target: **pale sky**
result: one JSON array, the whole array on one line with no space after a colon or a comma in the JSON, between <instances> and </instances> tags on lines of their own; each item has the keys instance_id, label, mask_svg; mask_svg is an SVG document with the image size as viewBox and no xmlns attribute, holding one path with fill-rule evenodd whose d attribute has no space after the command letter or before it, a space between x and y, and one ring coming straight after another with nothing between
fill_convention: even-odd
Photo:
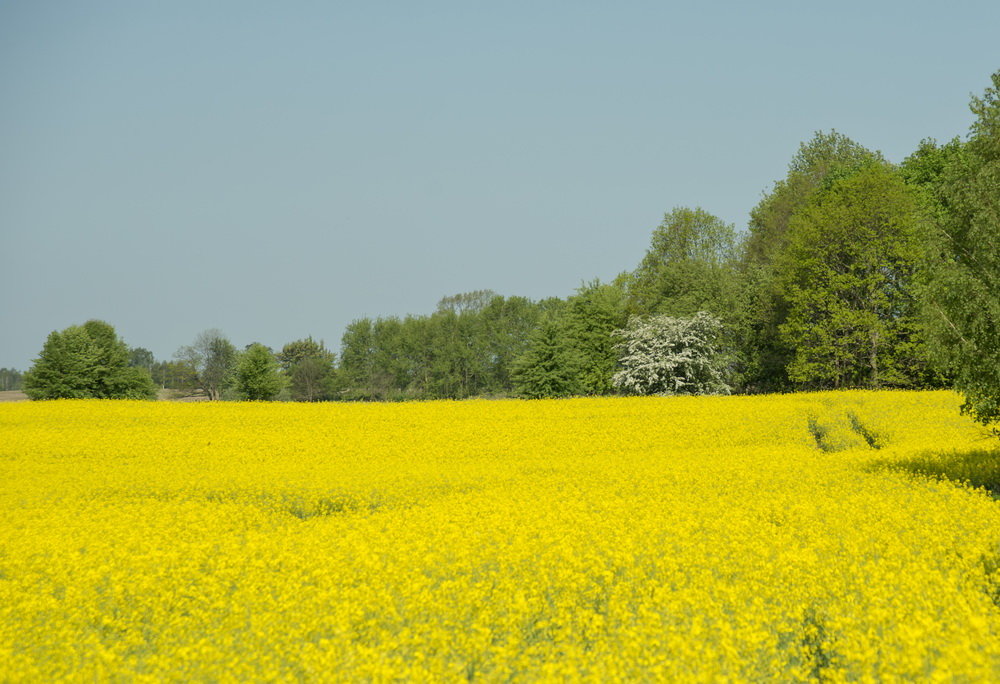
<instances>
[{"instance_id":1,"label":"pale sky","mask_svg":"<svg viewBox=\"0 0 1000 684\"><path fill-rule=\"evenodd\" d=\"M970 94L981 94L1000 65L1000 2L589 2L585 1L423 2L72 1L0 1L0 366L27 370L50 332L97 317L113 324L126 342L166 359L206 328L220 328L239 348L255 340L276 348L309 334L336 350L345 325L358 317L430 313L442 296L479 289L535 298L569 295L585 281L610 278L637 265L662 214L678 206L699 206L744 229L750 209L784 172L797 147L817 130L835 129L898 163L926 136L944 140L968 132Z\"/></svg>"}]
</instances>

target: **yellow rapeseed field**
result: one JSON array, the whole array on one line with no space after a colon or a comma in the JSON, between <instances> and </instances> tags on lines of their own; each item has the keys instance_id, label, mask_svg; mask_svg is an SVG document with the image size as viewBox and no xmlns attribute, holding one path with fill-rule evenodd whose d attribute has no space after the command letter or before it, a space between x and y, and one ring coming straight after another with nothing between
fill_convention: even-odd
<instances>
[{"instance_id":1,"label":"yellow rapeseed field","mask_svg":"<svg viewBox=\"0 0 1000 684\"><path fill-rule=\"evenodd\" d=\"M1000 506L983 487L1000 460L996 439L958 413L959 397L949 392L845 392L757 397L635 398L388 404L193 404L73 401L0 405L0 681L497 680L835 681L1000 681Z\"/></svg>"}]
</instances>

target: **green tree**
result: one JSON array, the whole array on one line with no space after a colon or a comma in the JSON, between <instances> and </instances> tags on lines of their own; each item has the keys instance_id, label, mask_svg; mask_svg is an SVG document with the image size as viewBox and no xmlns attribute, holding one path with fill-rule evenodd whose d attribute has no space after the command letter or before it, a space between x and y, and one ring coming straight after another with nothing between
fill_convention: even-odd
<instances>
[{"instance_id":1,"label":"green tree","mask_svg":"<svg viewBox=\"0 0 1000 684\"><path fill-rule=\"evenodd\" d=\"M788 244L778 271L779 292L788 305L787 317L778 330L787 348L794 350L788 369L789 379L808 387L855 387L912 386L924 371L917 317L911 282L918 254L918 206L916 196L890 164L874 161L852 175L838 178L791 218Z\"/></svg>"},{"instance_id":2,"label":"green tree","mask_svg":"<svg viewBox=\"0 0 1000 684\"><path fill-rule=\"evenodd\" d=\"M331 397L335 371L332 362L319 357L307 357L293 365L288 375L289 388L291 396L294 401L300 401L311 402L327 400Z\"/></svg>"},{"instance_id":3,"label":"green tree","mask_svg":"<svg viewBox=\"0 0 1000 684\"><path fill-rule=\"evenodd\" d=\"M175 355L177 360L188 363L197 371L199 384L211 400L218 400L223 397L223 393L232 386L234 369L238 354L235 347L219 329L209 329L199 334L192 345L180 348Z\"/></svg>"},{"instance_id":4,"label":"green tree","mask_svg":"<svg viewBox=\"0 0 1000 684\"><path fill-rule=\"evenodd\" d=\"M775 182L772 189L751 212L748 237L745 246L745 259L756 264L771 264L785 250L791 218L798 210L807 204L814 195L836 178L847 175L872 162L883 160L879 153L870 151L837 131L815 133L812 139L802 144L790 163L786 178Z\"/></svg>"},{"instance_id":5,"label":"green tree","mask_svg":"<svg viewBox=\"0 0 1000 684\"><path fill-rule=\"evenodd\" d=\"M790 228L793 217L811 202L814 197L838 178L849 175L868 164L883 160L879 153L870 151L838 132L816 132L811 140L802 144L790 163L786 178L778 181L751 212L748 233L743 243L739 271L740 288L739 299L732 322L741 360L744 389L754 391L776 391L789 387L788 368L794 354L779 329L786 319L790 304L784 298L777 271L779 264L788 262L784 255L788 248Z\"/></svg>"},{"instance_id":6,"label":"green tree","mask_svg":"<svg viewBox=\"0 0 1000 684\"><path fill-rule=\"evenodd\" d=\"M413 366L425 375L423 388L427 396L457 398L488 395L508 395L514 392L512 369L514 361L527 347L529 334L536 326L544 306L522 297L505 298L488 289L445 297L439 302L437 310L425 323L421 353L411 355L418 362Z\"/></svg>"},{"instance_id":7,"label":"green tree","mask_svg":"<svg viewBox=\"0 0 1000 684\"><path fill-rule=\"evenodd\" d=\"M334 354L326 348L322 341L317 342L310 337L286 344L276 357L289 382L289 388L292 399L296 401L318 401L331 398L334 371Z\"/></svg>"},{"instance_id":8,"label":"green tree","mask_svg":"<svg viewBox=\"0 0 1000 684\"><path fill-rule=\"evenodd\" d=\"M352 321L346 328L341 340L340 363L340 382L343 386L343 397L347 399L373 401L387 398L393 385L391 375L380 361L380 351L385 335L385 325L379 326L368 317Z\"/></svg>"},{"instance_id":9,"label":"green tree","mask_svg":"<svg viewBox=\"0 0 1000 684\"><path fill-rule=\"evenodd\" d=\"M900 172L907 183L919 189L923 195L921 199L929 205L932 216L938 218L939 211L943 209L945 199L940 192L943 179L949 165L956 162L958 158L964 151L964 144L957 137L940 146L934 139L925 139L921 141L916 151L906 158L900 166Z\"/></svg>"},{"instance_id":10,"label":"green tree","mask_svg":"<svg viewBox=\"0 0 1000 684\"><path fill-rule=\"evenodd\" d=\"M129 349L129 360L128 365L132 367L144 368L151 373L156 362L153 354L150 350L140 347L134 347Z\"/></svg>"},{"instance_id":11,"label":"green tree","mask_svg":"<svg viewBox=\"0 0 1000 684\"><path fill-rule=\"evenodd\" d=\"M49 334L40 354L26 374L24 380L24 391L32 400L58 399L62 398L77 399L93 397L100 352L96 344L81 326L71 326L60 332L55 330Z\"/></svg>"},{"instance_id":12,"label":"green tree","mask_svg":"<svg viewBox=\"0 0 1000 684\"><path fill-rule=\"evenodd\" d=\"M567 307L564 301L554 298L537 303L522 297L505 298L487 289L444 297L431 315L357 320L349 325L343 337L336 379L342 397L347 399L382 400L426 399L508 395L515 394L514 363L529 347L529 336L544 315L556 315Z\"/></svg>"},{"instance_id":13,"label":"green tree","mask_svg":"<svg viewBox=\"0 0 1000 684\"><path fill-rule=\"evenodd\" d=\"M636 270L626 278L626 294L630 313L637 315L660 313L676 316L690 316L699 311L709 311L718 316L729 316L734 309L738 289L736 268L737 238L734 227L699 208L693 209L680 207L665 215L663 221L653 232L649 249Z\"/></svg>"},{"instance_id":14,"label":"green tree","mask_svg":"<svg viewBox=\"0 0 1000 684\"><path fill-rule=\"evenodd\" d=\"M482 384L476 392L500 396L514 394L514 387L512 375L514 360L527 349L529 335L537 327L545 304L537 304L524 297L504 297L497 295L480 312L479 330L483 340L481 347Z\"/></svg>"},{"instance_id":15,"label":"green tree","mask_svg":"<svg viewBox=\"0 0 1000 684\"><path fill-rule=\"evenodd\" d=\"M964 410L984 424L1000 423L1000 85L999 70L991 76L991 84L981 97L973 97L970 107L976 117L965 145L947 159L935 194L939 208L927 242L929 247L924 264L922 298L933 349L940 363L955 379L955 385L965 396Z\"/></svg>"},{"instance_id":16,"label":"green tree","mask_svg":"<svg viewBox=\"0 0 1000 684\"><path fill-rule=\"evenodd\" d=\"M145 369L128 367L128 347L118 337L113 327L103 321L91 320L80 326L71 326L61 332L53 331L48 337L38 358L24 378L24 391L33 399L82 398L127 399L153 399L157 394L149 373Z\"/></svg>"},{"instance_id":17,"label":"green tree","mask_svg":"<svg viewBox=\"0 0 1000 684\"><path fill-rule=\"evenodd\" d=\"M513 392L512 362L526 347L527 336L534 327L543 307L523 298L505 298L486 289L442 298L432 315L357 320L348 327L342 340L338 381L344 388L344 398L383 400L457 398L484 395L509 394Z\"/></svg>"},{"instance_id":18,"label":"green tree","mask_svg":"<svg viewBox=\"0 0 1000 684\"><path fill-rule=\"evenodd\" d=\"M0 368L0 391L13 391L22 389L23 381L23 373L15 369L5 368Z\"/></svg>"},{"instance_id":19,"label":"green tree","mask_svg":"<svg viewBox=\"0 0 1000 684\"><path fill-rule=\"evenodd\" d=\"M442 312L450 311L456 314L471 313L478 313L485 309L499 295L491 290L477 290L471 292L461 293L444 297L438 302L437 311Z\"/></svg>"},{"instance_id":20,"label":"green tree","mask_svg":"<svg viewBox=\"0 0 1000 684\"><path fill-rule=\"evenodd\" d=\"M308 358L322 358L333 362L334 354L326 348L322 341L317 342L310 337L285 344L276 357L283 371L290 372L294 365Z\"/></svg>"},{"instance_id":21,"label":"green tree","mask_svg":"<svg viewBox=\"0 0 1000 684\"><path fill-rule=\"evenodd\" d=\"M165 389L167 388L179 390L185 392L189 392L199 387L198 372L189 360L175 360L155 362L152 371L153 382Z\"/></svg>"},{"instance_id":22,"label":"green tree","mask_svg":"<svg viewBox=\"0 0 1000 684\"><path fill-rule=\"evenodd\" d=\"M618 284L605 284L595 281L581 287L568 301L562 313L562 326L568 343L574 350L579 361L578 370L579 392L589 395L601 395L613 393L612 375L618 370L618 353L612 332L624 327L627 320L627 306L624 291Z\"/></svg>"},{"instance_id":23,"label":"green tree","mask_svg":"<svg viewBox=\"0 0 1000 684\"><path fill-rule=\"evenodd\" d=\"M474 395L482 385L486 372L485 341L478 310L464 310L457 312L450 309L439 310L431 316L431 354L429 391L432 397L460 399Z\"/></svg>"},{"instance_id":24,"label":"green tree","mask_svg":"<svg viewBox=\"0 0 1000 684\"><path fill-rule=\"evenodd\" d=\"M237 395L242 399L252 401L270 401L275 399L283 387L283 381L279 371L278 361L270 349L260 343L252 343L243 353L239 354L234 371L234 382Z\"/></svg>"},{"instance_id":25,"label":"green tree","mask_svg":"<svg viewBox=\"0 0 1000 684\"><path fill-rule=\"evenodd\" d=\"M578 352L573 349L567 336L557 321L547 317L529 336L527 348L515 361L512 371L515 390L522 397L535 399L544 398L565 397L581 393L583 388L580 380L582 360Z\"/></svg>"}]
</instances>

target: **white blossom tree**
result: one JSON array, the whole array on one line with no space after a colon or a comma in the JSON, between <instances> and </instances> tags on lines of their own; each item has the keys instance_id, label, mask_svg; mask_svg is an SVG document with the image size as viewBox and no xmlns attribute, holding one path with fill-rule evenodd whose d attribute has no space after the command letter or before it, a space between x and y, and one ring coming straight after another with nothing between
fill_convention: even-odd
<instances>
[{"instance_id":1,"label":"white blossom tree","mask_svg":"<svg viewBox=\"0 0 1000 684\"><path fill-rule=\"evenodd\" d=\"M731 388L725 381L726 358L717 345L717 340L722 329L721 320L706 312L699 312L691 318L677 318L664 315L631 318L627 327L612 334L623 339L619 344L621 370L613 375L612 381L616 388L627 393L641 395L664 394L730 394Z\"/></svg>"}]
</instances>

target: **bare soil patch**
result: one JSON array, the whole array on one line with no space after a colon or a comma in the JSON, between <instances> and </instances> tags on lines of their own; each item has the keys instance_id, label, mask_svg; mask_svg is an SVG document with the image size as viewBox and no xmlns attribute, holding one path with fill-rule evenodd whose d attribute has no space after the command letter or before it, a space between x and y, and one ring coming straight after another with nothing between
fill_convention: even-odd
<instances>
[{"instance_id":1,"label":"bare soil patch","mask_svg":"<svg viewBox=\"0 0 1000 684\"><path fill-rule=\"evenodd\" d=\"M0 391L0 402L8 402L29 401L29 397L21 391Z\"/></svg>"}]
</instances>

